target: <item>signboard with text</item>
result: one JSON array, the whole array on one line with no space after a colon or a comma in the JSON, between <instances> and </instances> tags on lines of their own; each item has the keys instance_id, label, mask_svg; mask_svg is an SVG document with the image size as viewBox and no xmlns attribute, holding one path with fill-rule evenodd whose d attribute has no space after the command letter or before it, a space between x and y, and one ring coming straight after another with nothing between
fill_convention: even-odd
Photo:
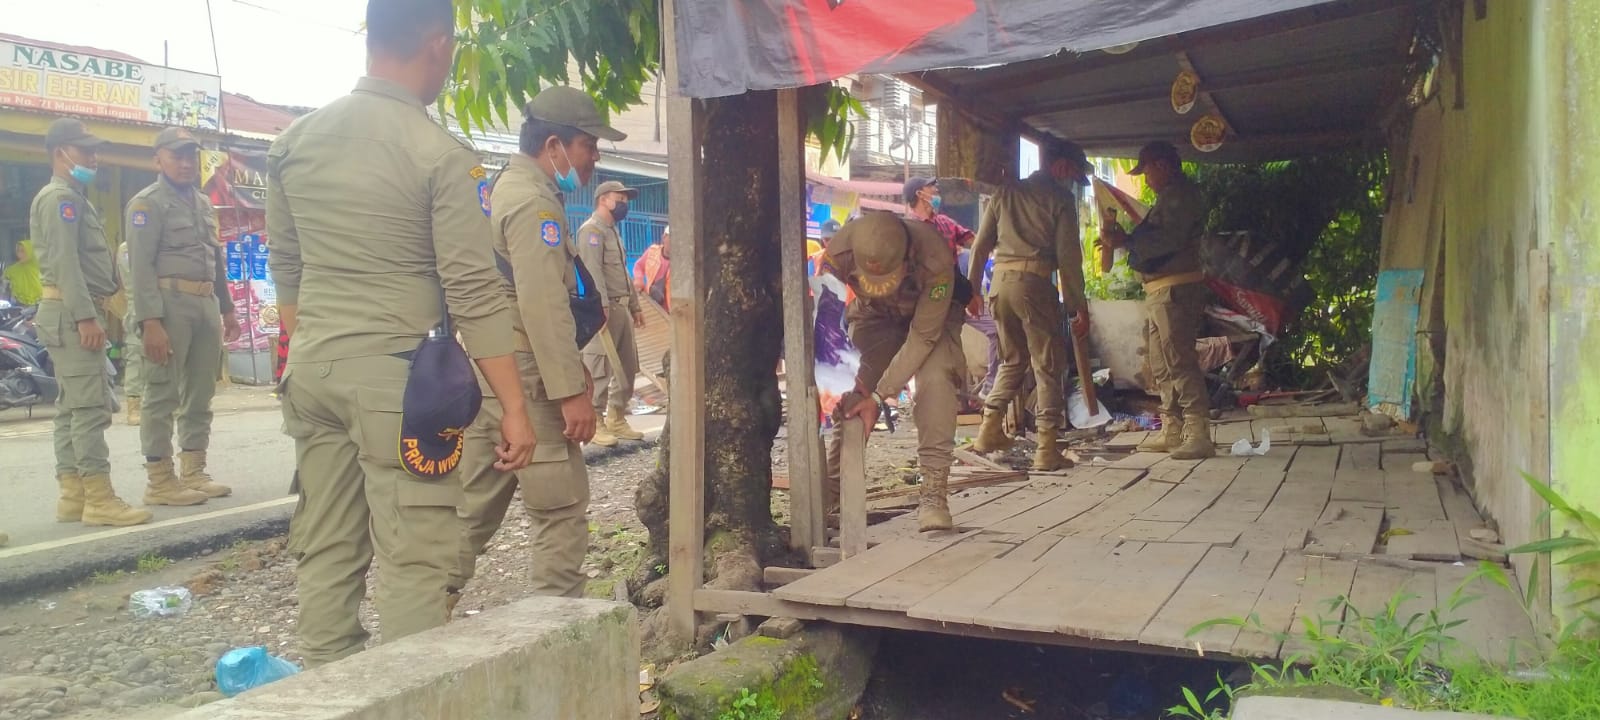
<instances>
[{"instance_id":1,"label":"signboard with text","mask_svg":"<svg viewBox=\"0 0 1600 720\"><path fill-rule=\"evenodd\" d=\"M220 77L66 50L0 41L0 105L42 111L211 130L220 130Z\"/></svg>"}]
</instances>

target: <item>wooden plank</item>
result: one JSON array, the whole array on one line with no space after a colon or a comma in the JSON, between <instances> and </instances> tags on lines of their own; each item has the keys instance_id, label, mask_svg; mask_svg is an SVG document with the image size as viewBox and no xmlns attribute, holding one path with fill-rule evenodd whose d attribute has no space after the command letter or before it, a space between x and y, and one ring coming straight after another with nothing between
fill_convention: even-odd
<instances>
[{"instance_id":1,"label":"wooden plank","mask_svg":"<svg viewBox=\"0 0 1600 720\"><path fill-rule=\"evenodd\" d=\"M1387 470L1383 472L1385 491L1385 504L1390 530L1401 528L1416 532L1432 521L1448 519L1443 507L1437 486L1432 476L1413 472L1407 467L1402 470Z\"/></svg>"},{"instance_id":2,"label":"wooden plank","mask_svg":"<svg viewBox=\"0 0 1600 720\"><path fill-rule=\"evenodd\" d=\"M1450 520L1429 520L1425 524L1405 535L1391 535L1388 539L1385 551L1386 555L1424 561L1453 562L1460 560L1461 550L1455 526Z\"/></svg>"},{"instance_id":3,"label":"wooden plank","mask_svg":"<svg viewBox=\"0 0 1600 720\"><path fill-rule=\"evenodd\" d=\"M916 538L905 538L881 545L855 557L847 558L836 565L775 590L774 594L783 599L814 604L844 605L847 598L864 590L962 539L959 535L952 534L946 538L927 540Z\"/></svg>"},{"instance_id":4,"label":"wooden plank","mask_svg":"<svg viewBox=\"0 0 1600 720\"><path fill-rule=\"evenodd\" d=\"M763 584L769 587L775 587L788 584L813 574L816 570L808 568L794 568L771 566L763 568Z\"/></svg>"},{"instance_id":5,"label":"wooden plank","mask_svg":"<svg viewBox=\"0 0 1600 720\"><path fill-rule=\"evenodd\" d=\"M1295 618L1306 570L1306 558L1296 553L1284 553L1254 604L1243 617L1248 623L1240 629L1229 653L1240 658L1278 658L1282 642L1281 635L1287 633Z\"/></svg>"},{"instance_id":6,"label":"wooden plank","mask_svg":"<svg viewBox=\"0 0 1600 720\"><path fill-rule=\"evenodd\" d=\"M1305 568L1295 615L1288 631L1289 636L1282 645L1281 656L1285 659L1298 655L1304 657L1311 649L1303 640L1308 622L1316 621L1328 633L1335 633L1345 619L1343 605L1332 606L1331 601L1349 596L1357 567L1356 563L1342 560L1309 556L1305 559Z\"/></svg>"},{"instance_id":7,"label":"wooden plank","mask_svg":"<svg viewBox=\"0 0 1600 720\"><path fill-rule=\"evenodd\" d=\"M1297 453L1297 449L1293 447L1275 446L1264 456L1250 456L1245 459L1244 469L1271 472L1283 472L1287 470Z\"/></svg>"},{"instance_id":8,"label":"wooden plank","mask_svg":"<svg viewBox=\"0 0 1600 720\"><path fill-rule=\"evenodd\" d=\"M830 567L837 564L842 561L839 549L830 547L816 546L810 549L810 560L813 567L819 569Z\"/></svg>"},{"instance_id":9,"label":"wooden plank","mask_svg":"<svg viewBox=\"0 0 1600 720\"><path fill-rule=\"evenodd\" d=\"M1232 445L1238 440L1254 441L1254 436L1250 420L1246 418L1239 421L1219 423L1215 424L1214 442L1219 446L1228 447Z\"/></svg>"},{"instance_id":10,"label":"wooden plank","mask_svg":"<svg viewBox=\"0 0 1600 720\"><path fill-rule=\"evenodd\" d=\"M1008 555L990 560L953 582L939 589L907 610L906 614L911 617L949 623L972 624L994 603L1012 592L1045 566L1031 558L1016 556L1014 551Z\"/></svg>"},{"instance_id":11,"label":"wooden plank","mask_svg":"<svg viewBox=\"0 0 1600 720\"><path fill-rule=\"evenodd\" d=\"M1146 441L1150 433L1146 431L1121 432L1105 441L1106 450L1127 452L1132 451L1139 445Z\"/></svg>"},{"instance_id":12,"label":"wooden plank","mask_svg":"<svg viewBox=\"0 0 1600 720\"><path fill-rule=\"evenodd\" d=\"M1202 460L1178 460L1169 458L1160 461L1150 467L1146 477L1151 481L1171 483L1181 483L1197 467L1201 464Z\"/></svg>"},{"instance_id":13,"label":"wooden plank","mask_svg":"<svg viewBox=\"0 0 1600 720\"><path fill-rule=\"evenodd\" d=\"M1139 641L1144 644L1178 648L1198 648L1201 653L1229 653L1241 628L1235 626L1214 626L1189 638L1188 632L1200 623L1216 619L1247 616L1266 586L1282 555L1276 551L1248 551L1240 549L1213 547L1189 576L1140 634ZM1250 555L1256 556L1253 562L1246 562Z\"/></svg>"},{"instance_id":14,"label":"wooden plank","mask_svg":"<svg viewBox=\"0 0 1600 720\"><path fill-rule=\"evenodd\" d=\"M796 88L777 90L777 135L779 170L779 208L784 336L784 366L787 377L804 381L788 385L786 418L791 512L790 547L797 550L820 544L824 541L823 470L816 462L821 450L819 410L810 389L814 375L814 338L809 281L806 271L804 122Z\"/></svg>"},{"instance_id":15,"label":"wooden plank","mask_svg":"<svg viewBox=\"0 0 1600 720\"><path fill-rule=\"evenodd\" d=\"M1050 532L1067 537L1077 536L1086 537L1114 537L1116 530L1142 513L1168 493L1174 487L1168 484L1143 481L1107 500L1092 510L1054 528Z\"/></svg>"},{"instance_id":16,"label":"wooden plank","mask_svg":"<svg viewBox=\"0 0 1600 720\"><path fill-rule=\"evenodd\" d=\"M1144 544L1138 553L1120 555L1114 569L1084 598L1068 611L1058 627L1059 632L1106 640L1137 640L1150 621L1167 602L1211 549L1209 545L1165 543Z\"/></svg>"},{"instance_id":17,"label":"wooden plank","mask_svg":"<svg viewBox=\"0 0 1600 720\"><path fill-rule=\"evenodd\" d=\"M1358 403L1327 403L1325 404L1290 405L1253 405L1247 408L1252 418L1305 418L1339 416L1354 416L1361 410Z\"/></svg>"},{"instance_id":18,"label":"wooden plank","mask_svg":"<svg viewBox=\"0 0 1600 720\"><path fill-rule=\"evenodd\" d=\"M1381 505L1344 501L1330 501L1322 516L1311 530L1305 552L1309 554L1335 555L1373 553L1385 514Z\"/></svg>"},{"instance_id":19,"label":"wooden plank","mask_svg":"<svg viewBox=\"0 0 1600 720\"><path fill-rule=\"evenodd\" d=\"M1534 664L1541 658L1540 643L1529 614L1520 603L1516 593L1483 578L1473 578L1475 568L1467 566L1440 565L1435 572L1435 599L1443 623L1461 619L1467 621L1452 632L1461 644L1453 648L1445 648L1446 658L1458 659L1465 655L1502 667L1516 667ZM1518 587L1513 576L1512 587Z\"/></svg>"},{"instance_id":20,"label":"wooden plank","mask_svg":"<svg viewBox=\"0 0 1600 720\"><path fill-rule=\"evenodd\" d=\"M1384 439L1381 443L1382 452L1386 455L1393 453L1406 453L1425 454L1429 448L1425 439L1413 437L1411 438L1400 438Z\"/></svg>"},{"instance_id":21,"label":"wooden plank","mask_svg":"<svg viewBox=\"0 0 1600 720\"><path fill-rule=\"evenodd\" d=\"M1284 474L1280 472L1262 472L1251 470L1247 464L1237 475L1227 489L1212 506L1201 513L1182 531L1169 539L1174 542L1205 542L1213 544L1232 544L1265 510L1283 482Z\"/></svg>"},{"instance_id":22,"label":"wooden plank","mask_svg":"<svg viewBox=\"0 0 1600 720\"><path fill-rule=\"evenodd\" d=\"M1268 507L1252 525L1245 529L1238 542L1238 546L1249 548L1280 548L1288 550L1299 550L1301 546L1295 543L1304 541L1304 535L1321 517L1328 502L1333 482L1333 472L1320 465L1325 469L1315 470L1291 471ZM1301 450L1324 450L1337 448L1305 448Z\"/></svg>"},{"instance_id":23,"label":"wooden plank","mask_svg":"<svg viewBox=\"0 0 1600 720\"><path fill-rule=\"evenodd\" d=\"M669 221L674 228L670 311L673 327L669 409L670 437L669 542L668 619L679 638L696 636L695 593L704 581L703 553L706 452L704 426L705 345L703 334L704 259L701 222L707 180L701 153L705 132L703 105L691 97L673 95L666 100L666 116L669 168ZM679 66L676 38L670 36L665 40L663 69L669 86L677 86ZM665 0L664 17L674 17L674 0Z\"/></svg>"},{"instance_id":24,"label":"wooden plank","mask_svg":"<svg viewBox=\"0 0 1600 720\"><path fill-rule=\"evenodd\" d=\"M1382 505L1385 499L1383 475L1381 470L1349 467L1345 462L1352 451L1363 446L1345 446L1345 455L1341 460L1341 467L1336 471L1334 484L1331 495L1332 500Z\"/></svg>"},{"instance_id":25,"label":"wooden plank","mask_svg":"<svg viewBox=\"0 0 1600 720\"><path fill-rule=\"evenodd\" d=\"M986 531L1019 535L1025 540L1064 523L1094 508L1121 490L1120 479L1113 476L1103 478L1093 477L1067 489L1058 496L1031 509L999 522L987 526Z\"/></svg>"},{"instance_id":26,"label":"wooden plank","mask_svg":"<svg viewBox=\"0 0 1600 720\"><path fill-rule=\"evenodd\" d=\"M1296 476L1306 473L1325 473L1331 477L1338 467L1341 448L1332 446L1299 448L1289 469L1291 482L1295 480Z\"/></svg>"},{"instance_id":27,"label":"wooden plank","mask_svg":"<svg viewBox=\"0 0 1600 720\"><path fill-rule=\"evenodd\" d=\"M1195 469L1184 482L1173 489L1159 501L1137 515L1138 520L1188 523L1211 506L1226 490L1238 473L1238 467L1227 464L1214 465L1209 461Z\"/></svg>"},{"instance_id":28,"label":"wooden plank","mask_svg":"<svg viewBox=\"0 0 1600 720\"><path fill-rule=\"evenodd\" d=\"M1068 490L1065 486L1054 483L1042 483L1036 482L1000 499L956 516L955 520L959 528L990 528L1058 497Z\"/></svg>"},{"instance_id":29,"label":"wooden plank","mask_svg":"<svg viewBox=\"0 0 1600 720\"><path fill-rule=\"evenodd\" d=\"M1130 456L1116 461L1111 464L1111 468L1146 470L1157 463L1169 458L1168 454L1164 453L1144 452L1137 452Z\"/></svg>"},{"instance_id":30,"label":"wooden plank","mask_svg":"<svg viewBox=\"0 0 1600 720\"><path fill-rule=\"evenodd\" d=\"M1134 519L1113 531L1108 536L1128 541L1147 542L1164 542L1168 540L1187 526L1187 522L1155 521Z\"/></svg>"},{"instance_id":31,"label":"wooden plank","mask_svg":"<svg viewBox=\"0 0 1600 720\"><path fill-rule=\"evenodd\" d=\"M1364 622L1351 615L1350 611L1358 613L1361 618L1380 619L1387 615L1390 604L1394 603L1394 621L1403 625L1435 608L1436 586L1432 569L1411 570L1370 563L1363 563L1358 566L1349 594L1350 608L1345 617L1346 624L1339 634L1343 638L1355 642L1370 643L1375 642Z\"/></svg>"},{"instance_id":32,"label":"wooden plank","mask_svg":"<svg viewBox=\"0 0 1600 720\"><path fill-rule=\"evenodd\" d=\"M1455 529L1458 541L1463 547L1472 539L1471 534L1473 530L1484 528L1485 524L1471 497L1458 485L1454 479L1446 476L1437 476L1435 481L1445 512Z\"/></svg>"},{"instance_id":33,"label":"wooden plank","mask_svg":"<svg viewBox=\"0 0 1600 720\"><path fill-rule=\"evenodd\" d=\"M976 453L966 450L956 448L953 452L955 458L970 465L996 471L1009 471L1013 469L997 463L992 461Z\"/></svg>"},{"instance_id":34,"label":"wooden plank","mask_svg":"<svg viewBox=\"0 0 1600 720\"><path fill-rule=\"evenodd\" d=\"M1051 633L1056 632L1062 612L1073 593L1086 593L1116 565L1111 554L1141 547L1136 542L1119 547L1117 542L1078 538L1065 538L1040 558L1038 571L1008 594L988 606L974 619L975 623L991 627Z\"/></svg>"},{"instance_id":35,"label":"wooden plank","mask_svg":"<svg viewBox=\"0 0 1600 720\"><path fill-rule=\"evenodd\" d=\"M963 515L973 509L997 500L1022 489L1025 486L1000 485L995 486L967 489L950 497L948 501L950 511L958 523ZM908 513L900 517L868 527L867 536L869 545L876 545L888 542L900 537L914 535L917 531L917 519L915 513Z\"/></svg>"},{"instance_id":36,"label":"wooden plank","mask_svg":"<svg viewBox=\"0 0 1600 720\"><path fill-rule=\"evenodd\" d=\"M1010 544L969 540L952 545L848 598L845 602L846 606L902 612L985 563L1013 548Z\"/></svg>"},{"instance_id":37,"label":"wooden plank","mask_svg":"<svg viewBox=\"0 0 1600 720\"><path fill-rule=\"evenodd\" d=\"M1363 433L1361 422L1355 417L1326 417L1322 419L1327 432L1336 443L1353 441L1365 444L1366 437Z\"/></svg>"},{"instance_id":38,"label":"wooden plank","mask_svg":"<svg viewBox=\"0 0 1600 720\"><path fill-rule=\"evenodd\" d=\"M844 421L839 431L841 439L840 466L840 507L839 514L841 556L847 559L865 552L868 547L866 505L866 429L860 418L851 418Z\"/></svg>"}]
</instances>

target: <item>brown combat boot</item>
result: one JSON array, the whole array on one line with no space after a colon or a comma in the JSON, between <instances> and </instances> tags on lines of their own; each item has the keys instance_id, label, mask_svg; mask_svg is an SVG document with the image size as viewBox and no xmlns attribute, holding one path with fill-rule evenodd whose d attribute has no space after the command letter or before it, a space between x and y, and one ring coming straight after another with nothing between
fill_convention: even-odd
<instances>
[{"instance_id":1,"label":"brown combat boot","mask_svg":"<svg viewBox=\"0 0 1600 720\"><path fill-rule=\"evenodd\" d=\"M139 396L128 396L126 399L126 408L125 425L136 426L141 425L141 416L142 398Z\"/></svg>"},{"instance_id":2,"label":"brown combat boot","mask_svg":"<svg viewBox=\"0 0 1600 720\"><path fill-rule=\"evenodd\" d=\"M1159 433L1137 446L1139 452L1169 453L1182 445L1184 437L1184 422L1180 416L1173 414L1164 414L1162 428Z\"/></svg>"},{"instance_id":3,"label":"brown combat boot","mask_svg":"<svg viewBox=\"0 0 1600 720\"><path fill-rule=\"evenodd\" d=\"M1172 451L1171 458L1181 460L1198 460L1215 456L1215 446L1212 439L1208 415L1203 413L1189 415L1184 418L1184 427L1183 444Z\"/></svg>"},{"instance_id":4,"label":"brown combat boot","mask_svg":"<svg viewBox=\"0 0 1600 720\"><path fill-rule=\"evenodd\" d=\"M446 623L453 621L453 613L461 598L461 590L447 590L446 603Z\"/></svg>"},{"instance_id":5,"label":"brown combat boot","mask_svg":"<svg viewBox=\"0 0 1600 720\"><path fill-rule=\"evenodd\" d=\"M1065 469L1074 467L1074 463L1063 455L1059 449L1059 442L1056 428L1042 428L1038 432L1038 446L1032 462L1032 469L1041 472L1047 472Z\"/></svg>"},{"instance_id":6,"label":"brown combat boot","mask_svg":"<svg viewBox=\"0 0 1600 720\"><path fill-rule=\"evenodd\" d=\"M639 441L644 439L644 434L633 428L627 422L625 408L611 407L606 417L605 428L610 434L619 439Z\"/></svg>"},{"instance_id":7,"label":"brown combat boot","mask_svg":"<svg viewBox=\"0 0 1600 720\"><path fill-rule=\"evenodd\" d=\"M610 432L603 424L596 427L594 435L590 441L590 444L600 447L614 447L618 442L617 437Z\"/></svg>"},{"instance_id":8,"label":"brown combat boot","mask_svg":"<svg viewBox=\"0 0 1600 720\"><path fill-rule=\"evenodd\" d=\"M948 507L947 489L948 469L937 470L922 468L922 483L918 508L918 532L925 532L941 530L951 530L953 526L953 519Z\"/></svg>"},{"instance_id":9,"label":"brown combat boot","mask_svg":"<svg viewBox=\"0 0 1600 720\"><path fill-rule=\"evenodd\" d=\"M983 413L983 420L978 434L974 441L973 449L981 454L1006 450L1012 447L1015 441L1006 434L1004 427L1005 409L985 406Z\"/></svg>"},{"instance_id":10,"label":"brown combat boot","mask_svg":"<svg viewBox=\"0 0 1600 720\"><path fill-rule=\"evenodd\" d=\"M57 522L79 522L83 520L84 506L84 486L83 479L76 473L63 473L58 476L58 482L60 489L56 516Z\"/></svg>"},{"instance_id":11,"label":"brown combat boot","mask_svg":"<svg viewBox=\"0 0 1600 720\"><path fill-rule=\"evenodd\" d=\"M144 524L151 520L153 514L146 510L132 508L115 494L108 474L96 474L82 476L82 485L84 493L84 506L81 519L85 525L95 526L99 525L123 527Z\"/></svg>"},{"instance_id":12,"label":"brown combat boot","mask_svg":"<svg viewBox=\"0 0 1600 720\"><path fill-rule=\"evenodd\" d=\"M142 499L145 505L189 506L205 503L209 498L204 492L190 489L184 486L175 473L173 461L169 458L145 464L149 483Z\"/></svg>"},{"instance_id":13,"label":"brown combat boot","mask_svg":"<svg viewBox=\"0 0 1600 720\"><path fill-rule=\"evenodd\" d=\"M184 487L201 492L209 498L225 497L231 494L231 487L217 483L205 472L207 461L207 451L184 451L179 453L178 458L181 469L180 479Z\"/></svg>"}]
</instances>

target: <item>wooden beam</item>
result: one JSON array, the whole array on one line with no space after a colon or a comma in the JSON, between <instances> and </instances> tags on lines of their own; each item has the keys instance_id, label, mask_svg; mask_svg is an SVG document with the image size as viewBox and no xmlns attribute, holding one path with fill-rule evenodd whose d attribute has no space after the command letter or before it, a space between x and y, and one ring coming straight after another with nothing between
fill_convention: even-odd
<instances>
[{"instance_id":1,"label":"wooden beam","mask_svg":"<svg viewBox=\"0 0 1600 720\"><path fill-rule=\"evenodd\" d=\"M784 361L787 396L787 433L791 515L790 548L802 552L813 546L824 544L823 472L815 462L821 448L819 414L814 392L814 341L812 329L812 302L806 270L806 239L804 129L797 89L777 90L781 256L782 260L782 296L784 323Z\"/></svg>"},{"instance_id":2,"label":"wooden beam","mask_svg":"<svg viewBox=\"0 0 1600 720\"><path fill-rule=\"evenodd\" d=\"M669 305L673 328L669 413L670 431L669 550L668 620L671 628L679 637L693 642L697 623L693 594L704 584L705 436L704 415L705 349L703 340L704 254L701 223L705 181L701 150L705 133L704 114L700 101L675 94L667 100L667 117L669 176L669 218L674 230L672 279ZM676 33L667 32L665 48L665 70L669 88L678 88ZM674 19L674 0L665 0L663 18Z\"/></svg>"},{"instance_id":3,"label":"wooden beam","mask_svg":"<svg viewBox=\"0 0 1600 720\"><path fill-rule=\"evenodd\" d=\"M840 467L840 545L842 558L847 559L867 551L866 478L865 461L867 429L859 418L852 418L844 421L840 430L842 441Z\"/></svg>"}]
</instances>

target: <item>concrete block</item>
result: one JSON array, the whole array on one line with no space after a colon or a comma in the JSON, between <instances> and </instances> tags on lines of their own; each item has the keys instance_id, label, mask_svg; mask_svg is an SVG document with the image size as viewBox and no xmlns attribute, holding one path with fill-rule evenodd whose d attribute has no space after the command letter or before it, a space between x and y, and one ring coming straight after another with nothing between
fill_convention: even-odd
<instances>
[{"instance_id":1,"label":"concrete block","mask_svg":"<svg viewBox=\"0 0 1600 720\"><path fill-rule=\"evenodd\" d=\"M533 597L388 644L177 716L177 720L497 720L630 720L638 717L639 629L633 606L614 602Z\"/></svg>"},{"instance_id":2,"label":"concrete block","mask_svg":"<svg viewBox=\"0 0 1600 720\"><path fill-rule=\"evenodd\" d=\"M762 698L761 702L778 711L783 720L834 720L847 717L865 689L878 644L879 632L870 628L810 623L788 640L758 636L747 638L718 651L673 668L656 685L663 717L675 720L715 720L729 709L742 688Z\"/></svg>"},{"instance_id":3,"label":"concrete block","mask_svg":"<svg viewBox=\"0 0 1600 720\"><path fill-rule=\"evenodd\" d=\"M769 618L759 626L758 631L761 636L776 639L787 639L798 633L804 626L804 622L794 618Z\"/></svg>"},{"instance_id":4,"label":"concrete block","mask_svg":"<svg viewBox=\"0 0 1600 720\"><path fill-rule=\"evenodd\" d=\"M1484 715L1443 712L1422 712L1403 709L1336 701L1277 697L1252 696L1240 700L1234 709L1232 720L1511 720Z\"/></svg>"}]
</instances>

